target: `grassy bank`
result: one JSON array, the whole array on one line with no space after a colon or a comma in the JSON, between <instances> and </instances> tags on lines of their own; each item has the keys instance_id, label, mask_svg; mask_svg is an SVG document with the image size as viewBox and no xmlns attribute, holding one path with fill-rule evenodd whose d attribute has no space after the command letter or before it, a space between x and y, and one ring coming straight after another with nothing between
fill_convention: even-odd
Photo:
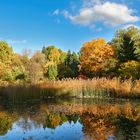
<instances>
[{"instance_id":1,"label":"grassy bank","mask_svg":"<svg viewBox=\"0 0 140 140\"><path fill-rule=\"evenodd\" d=\"M1 95L3 95L7 98L9 98L15 101L18 100L23 100L30 99L28 100L34 99L51 98L60 97L64 97L89 98L140 98L140 80L134 81L130 79L126 80L123 81L117 78L112 79L102 78L95 78L91 80L69 79L53 81L48 81L34 85L19 83L21 84L15 83L17 84L13 83L8 84L8 83L1 85L0 91Z\"/></svg>"}]
</instances>

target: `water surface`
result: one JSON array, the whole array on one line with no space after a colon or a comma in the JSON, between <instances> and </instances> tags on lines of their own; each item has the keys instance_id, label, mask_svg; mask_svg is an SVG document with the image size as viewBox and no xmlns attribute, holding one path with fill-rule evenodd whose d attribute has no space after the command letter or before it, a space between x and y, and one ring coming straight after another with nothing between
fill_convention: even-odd
<instances>
[{"instance_id":1,"label":"water surface","mask_svg":"<svg viewBox=\"0 0 140 140\"><path fill-rule=\"evenodd\" d=\"M12 99L0 97L0 140L140 140L140 104L139 100L132 101L128 100L124 100L100 99L74 99L76 98L66 99L62 98L62 99L56 98L58 99L49 99L41 100L35 99L25 100L19 100L19 98L14 97L14 101L12 97Z\"/></svg>"}]
</instances>

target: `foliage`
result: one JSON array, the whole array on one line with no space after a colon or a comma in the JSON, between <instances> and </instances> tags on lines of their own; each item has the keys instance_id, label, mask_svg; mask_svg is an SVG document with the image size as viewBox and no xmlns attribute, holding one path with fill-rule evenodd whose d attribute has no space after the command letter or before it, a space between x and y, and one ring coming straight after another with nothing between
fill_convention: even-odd
<instances>
[{"instance_id":1,"label":"foliage","mask_svg":"<svg viewBox=\"0 0 140 140\"><path fill-rule=\"evenodd\" d=\"M47 77L52 80L56 79L58 73L57 72L57 68L56 64L52 64L54 65L50 65L48 66Z\"/></svg>"},{"instance_id":2,"label":"foliage","mask_svg":"<svg viewBox=\"0 0 140 140\"><path fill-rule=\"evenodd\" d=\"M62 63L56 66L59 68L57 68L58 72L58 77L59 79L63 79L69 77L71 77L72 73L71 75L72 71L71 68L68 66L64 64L66 63Z\"/></svg>"},{"instance_id":3,"label":"foliage","mask_svg":"<svg viewBox=\"0 0 140 140\"><path fill-rule=\"evenodd\" d=\"M49 114L46 119L46 126L49 128L54 128L58 126L59 124L60 126L61 120L61 116L58 114Z\"/></svg>"},{"instance_id":4,"label":"foliage","mask_svg":"<svg viewBox=\"0 0 140 140\"><path fill-rule=\"evenodd\" d=\"M132 60L138 60L140 57L140 34L138 29L132 26L133 27L130 27L126 29L122 29L118 30L115 34L115 36L112 41L112 45L116 48L117 52L117 55L120 62L126 62Z\"/></svg>"},{"instance_id":5,"label":"foliage","mask_svg":"<svg viewBox=\"0 0 140 140\"><path fill-rule=\"evenodd\" d=\"M31 83L36 83L43 79L44 73L45 58L45 55L40 52L37 51L32 57L29 62L28 67L28 78Z\"/></svg>"},{"instance_id":6,"label":"foliage","mask_svg":"<svg viewBox=\"0 0 140 140\"><path fill-rule=\"evenodd\" d=\"M38 51L36 52L34 52L36 53L32 56L31 61L33 61L39 64L40 64L41 68L42 67L44 66L46 62L45 59L45 55Z\"/></svg>"},{"instance_id":7,"label":"foliage","mask_svg":"<svg viewBox=\"0 0 140 140\"><path fill-rule=\"evenodd\" d=\"M4 71L2 75L2 79L5 81L14 81L20 79L24 80L23 79L25 78L25 71L24 67L20 66L22 67L12 67L12 69L8 68L7 67L6 71Z\"/></svg>"},{"instance_id":8,"label":"foliage","mask_svg":"<svg viewBox=\"0 0 140 140\"><path fill-rule=\"evenodd\" d=\"M10 81L14 80L12 73L12 70L8 69L3 73L2 80L6 81Z\"/></svg>"},{"instance_id":9,"label":"foliage","mask_svg":"<svg viewBox=\"0 0 140 140\"><path fill-rule=\"evenodd\" d=\"M64 77L66 76L62 74L64 73L61 71L62 69L65 70L63 66L64 66L64 62L66 58L66 53L60 49L59 49L54 46L50 46L46 47L43 47L42 52L44 54L45 54L47 64L46 62L45 70L46 68L45 72L45 76L49 79L54 79L58 76L56 75L59 75L59 78Z\"/></svg>"},{"instance_id":10,"label":"foliage","mask_svg":"<svg viewBox=\"0 0 140 140\"><path fill-rule=\"evenodd\" d=\"M95 77L93 76L100 77L107 77L112 78L116 76L119 76L123 78L128 78L132 77L134 79L139 79L140 77L139 73L140 53L140 34L139 29L134 27L130 27L126 29L121 29L116 32L114 37L110 43L106 43L105 39L98 38L100 39L94 39L91 41L85 43L81 49L79 55L75 52L68 51L67 53L58 48L54 46L43 47L42 52L36 51L31 57L30 50L26 49L24 50L23 54L18 54L13 52L12 48L4 41L0 41L0 80L8 82L9 81L20 81L24 82L37 83L46 79L53 79L59 78L57 79L73 78L80 77L80 74L90 78Z\"/></svg>"},{"instance_id":11,"label":"foliage","mask_svg":"<svg viewBox=\"0 0 140 140\"><path fill-rule=\"evenodd\" d=\"M52 61L56 63L58 63L64 61L66 54L66 53L59 49L54 46L49 46L47 47L43 47L42 52L44 54L45 54L47 62L48 61Z\"/></svg>"},{"instance_id":12,"label":"foliage","mask_svg":"<svg viewBox=\"0 0 140 140\"><path fill-rule=\"evenodd\" d=\"M70 79L70 77L73 78L73 77L77 77L78 75L79 67L78 69L79 62L79 58L77 54L75 52L71 53L69 49L69 51L67 53L65 60L65 61L59 64L58 64L57 68L58 66L58 78L60 79L69 77Z\"/></svg>"},{"instance_id":13,"label":"foliage","mask_svg":"<svg viewBox=\"0 0 140 140\"><path fill-rule=\"evenodd\" d=\"M5 63L9 61L11 56L12 56L12 52L13 54L12 49L6 42L3 41L0 41L0 62Z\"/></svg>"},{"instance_id":14,"label":"foliage","mask_svg":"<svg viewBox=\"0 0 140 140\"><path fill-rule=\"evenodd\" d=\"M106 62L110 60L110 59L114 59L115 57L115 51L113 47L111 45L107 44L105 40L103 39L95 39L90 42L86 42L81 49L80 54L80 62L81 70L83 73L89 75L87 76L92 76L94 75L99 76L104 72L106 67L107 67ZM111 65L110 66L111 68Z\"/></svg>"},{"instance_id":15,"label":"foliage","mask_svg":"<svg viewBox=\"0 0 140 140\"><path fill-rule=\"evenodd\" d=\"M67 74L71 77L77 77L78 75L78 69L79 71L78 67L79 63L79 58L77 54L75 52L71 53L70 50L69 50L66 57L65 62L66 67L68 67L70 71L69 72L71 73Z\"/></svg>"},{"instance_id":16,"label":"foliage","mask_svg":"<svg viewBox=\"0 0 140 140\"><path fill-rule=\"evenodd\" d=\"M140 63L135 61L127 61L129 62L122 63L120 66L119 71L118 69L120 77L125 78L131 78L135 79L140 78Z\"/></svg>"},{"instance_id":17,"label":"foliage","mask_svg":"<svg viewBox=\"0 0 140 140\"><path fill-rule=\"evenodd\" d=\"M6 67L6 65L4 63L0 62L0 79L2 79L4 71L5 71Z\"/></svg>"},{"instance_id":18,"label":"foliage","mask_svg":"<svg viewBox=\"0 0 140 140\"><path fill-rule=\"evenodd\" d=\"M0 112L0 135L5 135L8 131L9 130L12 128L12 120L10 116L6 113L4 112Z\"/></svg>"}]
</instances>

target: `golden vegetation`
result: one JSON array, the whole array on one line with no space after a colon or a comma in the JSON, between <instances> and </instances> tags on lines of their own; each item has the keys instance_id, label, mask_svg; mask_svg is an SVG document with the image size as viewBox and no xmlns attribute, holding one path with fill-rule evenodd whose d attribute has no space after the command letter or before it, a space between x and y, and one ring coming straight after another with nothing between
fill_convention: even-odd
<instances>
[{"instance_id":1,"label":"golden vegetation","mask_svg":"<svg viewBox=\"0 0 140 140\"><path fill-rule=\"evenodd\" d=\"M51 97L55 98L56 97L67 97L86 98L116 98L114 97L121 98L140 98L140 80L137 80L133 81L132 79L122 80L118 78L109 79L105 78L94 78L92 79L85 80L79 79L74 79L54 80L49 80L36 85L32 85L28 84L24 85L23 83L16 83L0 82L1 88L0 87L0 92L3 93L7 96L7 95L12 97L14 95L20 97L18 98L23 98L23 94L27 95L27 96L32 98L32 95L39 98L45 97L46 98Z\"/></svg>"},{"instance_id":2,"label":"golden vegetation","mask_svg":"<svg viewBox=\"0 0 140 140\"><path fill-rule=\"evenodd\" d=\"M39 85L40 87L41 88L47 91L47 90L56 92L56 97L58 92L60 92L61 95L65 95L65 94L69 93L70 96L81 97L92 97L96 96L103 97L140 97L140 80L136 80L134 81L130 79L126 80L122 80L118 78L109 79L105 78L94 78L91 80L87 80L73 79L69 79L54 81L48 81L44 83Z\"/></svg>"},{"instance_id":3,"label":"golden vegetation","mask_svg":"<svg viewBox=\"0 0 140 140\"><path fill-rule=\"evenodd\" d=\"M86 42L81 49L80 54L81 52L80 61L81 68L85 74L89 74L93 73L95 76L96 74L97 73L105 71L106 67L110 68L111 67L110 65L110 61L115 58L115 51L113 47L111 45L107 44L105 40L103 39L95 39L90 42Z\"/></svg>"}]
</instances>

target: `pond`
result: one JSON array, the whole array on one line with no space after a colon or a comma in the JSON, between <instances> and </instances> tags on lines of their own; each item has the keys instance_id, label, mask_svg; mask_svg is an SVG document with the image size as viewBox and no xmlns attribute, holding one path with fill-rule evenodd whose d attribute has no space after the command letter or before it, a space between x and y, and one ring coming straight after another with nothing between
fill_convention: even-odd
<instances>
[{"instance_id":1,"label":"pond","mask_svg":"<svg viewBox=\"0 0 140 140\"><path fill-rule=\"evenodd\" d=\"M38 100L37 99L24 101L20 100L15 101L7 99L0 97L0 140L140 140L140 104L139 100L131 101L132 100L110 99L81 99L71 98L67 99L63 98Z\"/></svg>"}]
</instances>

